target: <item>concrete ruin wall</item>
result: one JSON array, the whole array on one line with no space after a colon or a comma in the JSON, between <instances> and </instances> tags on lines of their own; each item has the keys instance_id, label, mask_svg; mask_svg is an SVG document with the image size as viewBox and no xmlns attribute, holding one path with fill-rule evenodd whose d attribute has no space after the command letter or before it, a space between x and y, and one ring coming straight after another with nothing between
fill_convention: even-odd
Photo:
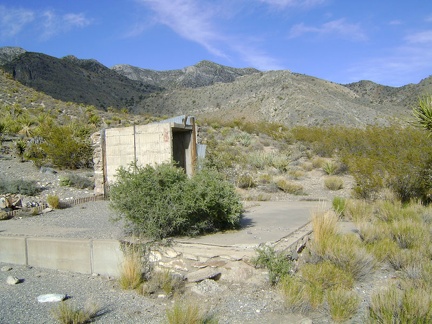
<instances>
[{"instance_id":1,"label":"concrete ruin wall","mask_svg":"<svg viewBox=\"0 0 432 324\"><path fill-rule=\"evenodd\" d=\"M127 167L131 162L136 161L141 166L158 164L171 161L173 157L173 123L161 123L157 124L139 125L122 128L116 128L106 129L92 135L94 150L95 192L96 195L105 194L109 184L115 182L115 176L119 166Z\"/></svg>"}]
</instances>

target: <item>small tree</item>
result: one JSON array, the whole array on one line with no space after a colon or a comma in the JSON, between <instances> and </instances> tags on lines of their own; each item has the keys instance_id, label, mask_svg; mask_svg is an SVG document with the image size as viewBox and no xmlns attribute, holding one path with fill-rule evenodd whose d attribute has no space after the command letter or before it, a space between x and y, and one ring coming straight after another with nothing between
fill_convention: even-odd
<instances>
[{"instance_id":1,"label":"small tree","mask_svg":"<svg viewBox=\"0 0 432 324\"><path fill-rule=\"evenodd\" d=\"M189 179L182 169L176 167L169 162L155 167L147 166L143 167L132 164L126 169L122 167L117 171L117 181L110 188L111 208L119 214L115 220L125 219L125 226L135 234L154 239L160 239L171 236L180 235L193 235L220 230L233 229L239 227L242 206L233 186L222 178L215 170L201 170L193 178Z\"/></svg>"}]
</instances>

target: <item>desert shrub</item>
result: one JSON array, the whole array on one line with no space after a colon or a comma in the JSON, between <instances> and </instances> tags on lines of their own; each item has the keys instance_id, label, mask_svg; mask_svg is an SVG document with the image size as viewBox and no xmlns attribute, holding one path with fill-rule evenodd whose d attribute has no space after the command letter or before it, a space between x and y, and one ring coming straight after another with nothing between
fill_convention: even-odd
<instances>
[{"instance_id":1,"label":"desert shrub","mask_svg":"<svg viewBox=\"0 0 432 324\"><path fill-rule=\"evenodd\" d=\"M262 267L268 269L269 273L269 280L272 285L276 284L284 277L289 275L292 268L292 264L288 257L282 253L275 251L272 247L264 245L264 246L257 248L256 251L258 255L252 259L253 264L257 267Z\"/></svg>"},{"instance_id":2,"label":"desert shrub","mask_svg":"<svg viewBox=\"0 0 432 324\"><path fill-rule=\"evenodd\" d=\"M291 182L284 179L280 179L276 181L276 186L281 190L287 193L295 195L303 195L304 193L304 189L302 185Z\"/></svg>"},{"instance_id":3,"label":"desert shrub","mask_svg":"<svg viewBox=\"0 0 432 324\"><path fill-rule=\"evenodd\" d=\"M249 174L245 173L241 173L237 178L236 184L238 188L243 188L247 189L248 188L252 188L256 186L256 184L253 177Z\"/></svg>"},{"instance_id":4,"label":"desert shrub","mask_svg":"<svg viewBox=\"0 0 432 324\"><path fill-rule=\"evenodd\" d=\"M338 288L333 290L328 291L326 297L329 309L330 315L333 321L338 322L344 322L348 320L353 317L358 309L360 302L360 298L355 292L341 288Z\"/></svg>"},{"instance_id":5,"label":"desert shrub","mask_svg":"<svg viewBox=\"0 0 432 324\"><path fill-rule=\"evenodd\" d=\"M153 271L150 275L148 279L144 282L140 288L140 292L144 295L151 295L156 293L159 291L163 291L167 296L171 296L177 293L181 293L185 285L184 281L180 276L176 276L172 274L168 269L163 271Z\"/></svg>"},{"instance_id":6,"label":"desert shrub","mask_svg":"<svg viewBox=\"0 0 432 324\"><path fill-rule=\"evenodd\" d=\"M430 176L432 172L431 164L432 150L428 138L423 130L410 127L402 127L398 126L386 127L370 126L364 129L337 127L320 128L298 127L291 130L295 138L307 144L320 156L332 157L336 154L354 177L356 184L354 192L358 198L377 199L382 188L390 188L404 202L414 199L422 199L429 202L428 194L431 190Z\"/></svg>"},{"instance_id":7,"label":"desert shrub","mask_svg":"<svg viewBox=\"0 0 432 324\"><path fill-rule=\"evenodd\" d=\"M51 313L55 320L62 324L81 324L90 323L95 317L99 316L100 308L96 304L92 303L88 303L83 310L79 308L70 302L65 301L62 302L56 307L52 309Z\"/></svg>"},{"instance_id":8,"label":"desert shrub","mask_svg":"<svg viewBox=\"0 0 432 324\"><path fill-rule=\"evenodd\" d=\"M38 164L49 163L60 168L74 169L92 166L93 150L89 139L90 131L88 127L72 124L61 126L52 124L48 125L43 124L38 127L37 134L42 139L41 143L32 148L33 154L29 154L29 158L33 160ZM43 157L43 161L39 160Z\"/></svg>"},{"instance_id":9,"label":"desert shrub","mask_svg":"<svg viewBox=\"0 0 432 324\"><path fill-rule=\"evenodd\" d=\"M48 205L52 208L57 209L60 207L60 200L58 196L56 195L48 195L47 197L47 201Z\"/></svg>"},{"instance_id":10,"label":"desert shrub","mask_svg":"<svg viewBox=\"0 0 432 324\"><path fill-rule=\"evenodd\" d=\"M333 175L337 172L338 168L338 166L335 162L331 161L328 161L324 163L322 167L323 171L328 175Z\"/></svg>"},{"instance_id":11,"label":"desert shrub","mask_svg":"<svg viewBox=\"0 0 432 324\"><path fill-rule=\"evenodd\" d=\"M19 179L20 180L15 180L7 181L0 178L0 194L20 194L24 195L33 196L37 195L40 191L40 188L37 186L36 181L31 181Z\"/></svg>"},{"instance_id":12,"label":"desert shrub","mask_svg":"<svg viewBox=\"0 0 432 324\"><path fill-rule=\"evenodd\" d=\"M80 189L93 189L94 185L93 181L87 177L85 177L70 173L60 177L60 185L63 186L67 186L74 187Z\"/></svg>"},{"instance_id":13,"label":"desert shrub","mask_svg":"<svg viewBox=\"0 0 432 324\"><path fill-rule=\"evenodd\" d=\"M143 167L132 165L127 168L120 168L117 173L117 182L113 184L110 190L111 206L118 214L117 220L124 219L128 229L138 235L143 235L150 238L157 239L175 235L193 235L221 230L232 229L239 227L242 206L233 186L224 180L222 176L214 170L204 169L200 171L190 180L183 171L171 164L164 163L154 168L150 166Z\"/></svg>"},{"instance_id":14,"label":"desert shrub","mask_svg":"<svg viewBox=\"0 0 432 324\"><path fill-rule=\"evenodd\" d=\"M324 187L330 190L335 191L339 190L343 188L343 179L339 177L335 176L329 176L324 179Z\"/></svg>"}]
</instances>

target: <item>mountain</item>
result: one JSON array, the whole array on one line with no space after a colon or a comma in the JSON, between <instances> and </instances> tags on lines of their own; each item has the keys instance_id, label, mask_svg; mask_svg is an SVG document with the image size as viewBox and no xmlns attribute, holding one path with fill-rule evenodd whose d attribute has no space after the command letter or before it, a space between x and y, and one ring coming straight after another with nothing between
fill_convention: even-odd
<instances>
[{"instance_id":1,"label":"mountain","mask_svg":"<svg viewBox=\"0 0 432 324\"><path fill-rule=\"evenodd\" d=\"M221 65L208 61L202 61L195 65L187 67L183 69L163 71L156 71L132 66L124 64L112 66L112 69L117 72L133 80L145 82L150 84L168 89L185 88L195 88L212 85L218 82L227 83L232 82L237 78L241 76L257 73L261 71L251 68L234 68Z\"/></svg>"},{"instance_id":2,"label":"mountain","mask_svg":"<svg viewBox=\"0 0 432 324\"><path fill-rule=\"evenodd\" d=\"M3 47L1 48L0 49L0 65L2 65L10 62L21 55L26 52L25 50L19 47Z\"/></svg>"},{"instance_id":3,"label":"mountain","mask_svg":"<svg viewBox=\"0 0 432 324\"><path fill-rule=\"evenodd\" d=\"M101 109L107 109L108 107L125 108L133 107L138 102L148 93L161 90L160 88L129 79L104 66L95 60L80 60L73 56L68 56L60 59L40 53L27 52L16 53L12 59L4 60L0 68L12 75L15 80L38 91L43 92L59 100L93 105ZM0 57L6 56L7 51L1 50Z\"/></svg>"},{"instance_id":4,"label":"mountain","mask_svg":"<svg viewBox=\"0 0 432 324\"><path fill-rule=\"evenodd\" d=\"M11 74L16 81L61 100L87 104L105 110L109 107L126 108L131 112L139 114L148 113L159 116L163 115L194 114L201 118L214 117L226 119L237 119L279 122L288 125L333 125L362 126L374 124L385 125L395 122L404 122L412 118L411 111L420 96L432 93L432 77L426 78L419 83L396 87L384 86L365 80L345 85L338 84L311 76L291 72L287 70L262 72L251 68L240 69L229 67L206 61L182 69L165 71L157 71L126 65L117 65L110 69L93 59L85 60L70 56L59 59L40 53L33 53L17 48L0 48L0 68Z\"/></svg>"}]
</instances>

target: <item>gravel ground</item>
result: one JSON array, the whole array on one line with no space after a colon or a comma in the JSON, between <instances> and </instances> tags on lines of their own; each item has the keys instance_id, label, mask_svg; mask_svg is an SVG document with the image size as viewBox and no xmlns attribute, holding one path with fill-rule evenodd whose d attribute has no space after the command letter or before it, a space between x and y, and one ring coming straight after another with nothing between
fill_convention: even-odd
<instances>
[{"instance_id":1,"label":"gravel ground","mask_svg":"<svg viewBox=\"0 0 432 324\"><path fill-rule=\"evenodd\" d=\"M169 298L151 298L142 296L133 291L124 291L119 288L116 281L110 278L49 270L22 266L10 265L0 263L1 268L10 267L10 271L0 271L0 323L56 323L51 311L58 306L58 303L40 303L36 300L39 295L52 293L65 294L69 297L65 302L83 309L89 302L95 303L100 309L99 315L94 321L98 323L166 323L166 310L173 306L174 300ZM199 288L200 294L194 293L188 290L181 298L195 304L217 319L219 323L311 323L311 320L299 315L295 315L285 311L280 295L270 287L264 286L220 283L212 281L211 286L207 283L194 284ZM6 284L7 276L14 276L22 281L14 286Z\"/></svg>"}]
</instances>

